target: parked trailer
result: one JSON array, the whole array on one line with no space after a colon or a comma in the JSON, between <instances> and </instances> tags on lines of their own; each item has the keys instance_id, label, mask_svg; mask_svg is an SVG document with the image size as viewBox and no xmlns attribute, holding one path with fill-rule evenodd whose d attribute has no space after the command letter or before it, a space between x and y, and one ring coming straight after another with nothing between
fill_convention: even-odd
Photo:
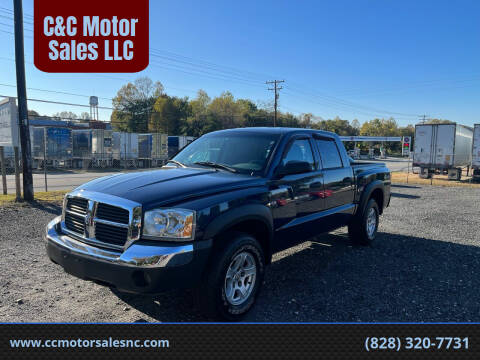
<instances>
[{"instance_id":1,"label":"parked trailer","mask_svg":"<svg viewBox=\"0 0 480 360\"><path fill-rule=\"evenodd\" d=\"M417 124L415 128L415 138L413 166L420 167L420 176L429 179L436 170L447 171L449 180L460 180L462 167L470 166L472 158L471 155L473 132L471 128L458 124L453 123L451 124Z\"/></svg>"},{"instance_id":2,"label":"parked trailer","mask_svg":"<svg viewBox=\"0 0 480 360\"><path fill-rule=\"evenodd\" d=\"M473 137L472 150L472 160L473 178L476 180L480 180L480 124L475 124L474 127Z\"/></svg>"},{"instance_id":3,"label":"parked trailer","mask_svg":"<svg viewBox=\"0 0 480 360\"><path fill-rule=\"evenodd\" d=\"M139 163L144 167L149 166L160 166L164 164L168 157L168 149L167 144L168 138L166 134L154 133L150 133L146 134L138 134L138 155Z\"/></svg>"},{"instance_id":4,"label":"parked trailer","mask_svg":"<svg viewBox=\"0 0 480 360\"><path fill-rule=\"evenodd\" d=\"M4 151L4 157L5 161L6 173L9 174L13 173L15 165L14 154L14 147L12 146L5 146L3 147ZM18 147L19 151L19 157L21 154L21 148L20 146Z\"/></svg>"},{"instance_id":5,"label":"parked trailer","mask_svg":"<svg viewBox=\"0 0 480 360\"><path fill-rule=\"evenodd\" d=\"M151 167L151 162L152 140L152 134L138 134L138 166L145 168L147 167Z\"/></svg>"},{"instance_id":6,"label":"parked trailer","mask_svg":"<svg viewBox=\"0 0 480 360\"><path fill-rule=\"evenodd\" d=\"M114 132L110 130L100 129L92 129L92 166L99 168L113 167L113 142L112 137Z\"/></svg>"},{"instance_id":7,"label":"parked trailer","mask_svg":"<svg viewBox=\"0 0 480 360\"><path fill-rule=\"evenodd\" d=\"M152 134L138 134L138 158L141 159L149 159L151 158L152 146Z\"/></svg>"},{"instance_id":8,"label":"parked trailer","mask_svg":"<svg viewBox=\"0 0 480 360\"><path fill-rule=\"evenodd\" d=\"M92 132L89 128L85 130L72 130L73 158L73 167L88 168L91 162L92 154Z\"/></svg>"},{"instance_id":9,"label":"parked trailer","mask_svg":"<svg viewBox=\"0 0 480 360\"><path fill-rule=\"evenodd\" d=\"M115 162L120 163L120 166L129 167L137 167L138 153L138 134L134 133L113 132L112 137L113 150L112 155L113 153L114 166Z\"/></svg>"},{"instance_id":10,"label":"parked trailer","mask_svg":"<svg viewBox=\"0 0 480 360\"><path fill-rule=\"evenodd\" d=\"M169 158L173 157L176 153L195 140L195 137L189 136L168 136L168 156Z\"/></svg>"},{"instance_id":11,"label":"parked trailer","mask_svg":"<svg viewBox=\"0 0 480 360\"><path fill-rule=\"evenodd\" d=\"M112 130L96 129L92 129L92 153L93 157L98 159L107 158L111 159L113 152L113 143L112 138L113 132Z\"/></svg>"},{"instance_id":12,"label":"parked trailer","mask_svg":"<svg viewBox=\"0 0 480 360\"><path fill-rule=\"evenodd\" d=\"M92 130L72 130L73 155L74 158L81 158L79 159L90 158L92 155Z\"/></svg>"},{"instance_id":13,"label":"parked trailer","mask_svg":"<svg viewBox=\"0 0 480 360\"><path fill-rule=\"evenodd\" d=\"M152 133L152 150L151 155L153 160L157 162L162 163L168 159L168 138L167 134L156 133Z\"/></svg>"},{"instance_id":14,"label":"parked trailer","mask_svg":"<svg viewBox=\"0 0 480 360\"><path fill-rule=\"evenodd\" d=\"M43 164L44 157L47 161L47 164L50 164L54 166L62 166L69 167L71 164L73 148L72 143L72 130L67 128L41 127L31 127L31 151L33 159L37 161L38 164Z\"/></svg>"}]
</instances>

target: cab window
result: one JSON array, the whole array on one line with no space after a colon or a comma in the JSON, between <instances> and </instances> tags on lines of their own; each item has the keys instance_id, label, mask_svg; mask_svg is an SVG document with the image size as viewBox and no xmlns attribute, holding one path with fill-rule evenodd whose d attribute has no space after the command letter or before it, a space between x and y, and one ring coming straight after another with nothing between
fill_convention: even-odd
<instances>
[{"instance_id":1,"label":"cab window","mask_svg":"<svg viewBox=\"0 0 480 360\"><path fill-rule=\"evenodd\" d=\"M316 139L316 141L321 157L322 164L324 169L338 168L343 166L339 151L337 146L334 140L320 139Z\"/></svg>"},{"instance_id":2,"label":"cab window","mask_svg":"<svg viewBox=\"0 0 480 360\"><path fill-rule=\"evenodd\" d=\"M310 170L313 170L315 166L312 150L310 143L308 139L298 139L293 141L290 146L282 161L282 166L284 166L290 162L308 162L310 165Z\"/></svg>"}]
</instances>

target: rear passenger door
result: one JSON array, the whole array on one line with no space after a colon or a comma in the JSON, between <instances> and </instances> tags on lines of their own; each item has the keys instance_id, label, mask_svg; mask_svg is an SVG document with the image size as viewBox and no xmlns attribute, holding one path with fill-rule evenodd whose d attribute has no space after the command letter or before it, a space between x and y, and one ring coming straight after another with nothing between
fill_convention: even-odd
<instances>
[{"instance_id":1,"label":"rear passenger door","mask_svg":"<svg viewBox=\"0 0 480 360\"><path fill-rule=\"evenodd\" d=\"M353 204L354 198L354 185L353 172L350 164L344 164L335 140L333 137L315 135L314 138L321 160L323 171L325 194L325 210L338 208L338 210L343 211L343 208Z\"/></svg>"}]
</instances>

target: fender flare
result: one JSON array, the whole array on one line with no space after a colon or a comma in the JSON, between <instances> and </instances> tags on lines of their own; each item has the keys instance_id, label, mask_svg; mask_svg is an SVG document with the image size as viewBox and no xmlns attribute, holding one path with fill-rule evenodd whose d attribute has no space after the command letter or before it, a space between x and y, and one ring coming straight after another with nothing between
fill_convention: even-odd
<instances>
[{"instance_id":1,"label":"fender flare","mask_svg":"<svg viewBox=\"0 0 480 360\"><path fill-rule=\"evenodd\" d=\"M363 214L364 211L368 201L373 191L377 189L381 189L384 197L384 204L385 202L385 198L384 185L383 181L379 180L374 180L374 181L365 186L361 196L357 210L357 215Z\"/></svg>"},{"instance_id":2,"label":"fender flare","mask_svg":"<svg viewBox=\"0 0 480 360\"><path fill-rule=\"evenodd\" d=\"M221 233L225 230L247 220L253 220L262 221L266 226L268 230L268 238L266 240L265 256L267 264L271 258L273 246L273 218L270 209L264 205L260 204L249 204L247 205L243 205L232 209L217 217L206 226L203 237L205 239L211 239Z\"/></svg>"}]
</instances>

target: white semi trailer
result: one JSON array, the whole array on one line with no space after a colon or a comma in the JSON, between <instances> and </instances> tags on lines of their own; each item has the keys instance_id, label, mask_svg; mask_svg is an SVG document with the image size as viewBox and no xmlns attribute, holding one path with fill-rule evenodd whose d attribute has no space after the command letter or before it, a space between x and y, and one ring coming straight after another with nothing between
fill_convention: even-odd
<instances>
[{"instance_id":1,"label":"white semi trailer","mask_svg":"<svg viewBox=\"0 0 480 360\"><path fill-rule=\"evenodd\" d=\"M460 180L463 167L471 166L472 157L472 151L473 129L456 123L449 124L417 124L415 128L415 136L413 166L420 167L420 177L429 178L437 170L444 171L448 171L448 178L452 180Z\"/></svg>"},{"instance_id":2,"label":"white semi trailer","mask_svg":"<svg viewBox=\"0 0 480 360\"><path fill-rule=\"evenodd\" d=\"M475 124L474 127L473 137L472 152L472 162L473 176L475 180L480 180L480 124Z\"/></svg>"},{"instance_id":3,"label":"white semi trailer","mask_svg":"<svg viewBox=\"0 0 480 360\"><path fill-rule=\"evenodd\" d=\"M134 160L138 159L138 133L113 132L112 138L113 150L113 159L118 160Z\"/></svg>"}]
</instances>

